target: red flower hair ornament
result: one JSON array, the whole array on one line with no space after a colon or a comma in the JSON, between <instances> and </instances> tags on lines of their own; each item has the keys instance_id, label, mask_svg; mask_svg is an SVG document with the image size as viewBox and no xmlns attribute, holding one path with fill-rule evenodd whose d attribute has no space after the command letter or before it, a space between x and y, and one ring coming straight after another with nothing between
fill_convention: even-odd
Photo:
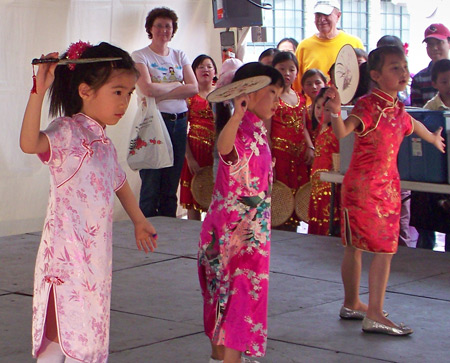
<instances>
[{"instance_id":1,"label":"red flower hair ornament","mask_svg":"<svg viewBox=\"0 0 450 363\"><path fill-rule=\"evenodd\" d=\"M70 44L70 45L67 51L67 55L66 58L71 60L78 59L80 58L86 49L92 47L92 46L93 45L88 42L84 42L80 40L78 42ZM69 69L73 71L74 70L76 65L74 64L68 64Z\"/></svg>"}]
</instances>

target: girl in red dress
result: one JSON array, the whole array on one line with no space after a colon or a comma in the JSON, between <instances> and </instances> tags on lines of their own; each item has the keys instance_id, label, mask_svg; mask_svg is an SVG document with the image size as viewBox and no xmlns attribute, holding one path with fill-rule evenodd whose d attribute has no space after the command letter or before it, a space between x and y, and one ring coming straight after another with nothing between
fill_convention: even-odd
<instances>
[{"instance_id":1,"label":"girl in red dress","mask_svg":"<svg viewBox=\"0 0 450 363\"><path fill-rule=\"evenodd\" d=\"M331 171L333 168L332 153L339 153L339 142L332 130L331 121L330 110L326 103L325 93L328 87L320 89L313 104L314 113L313 117L313 121L318 123L318 133L315 143L315 156L311 171L311 180L312 186L309 207L309 218L308 233L320 235L330 235L330 227L331 187L331 183L320 181L320 173ZM339 221L340 208L339 207L339 192L335 193L334 215L333 224L337 224Z\"/></svg>"},{"instance_id":2,"label":"girl in red dress","mask_svg":"<svg viewBox=\"0 0 450 363\"><path fill-rule=\"evenodd\" d=\"M193 62L192 66L198 82L199 89L199 93L192 97L187 99L188 109L188 125L189 129L187 137L187 141L185 159L180 178L180 202L183 207L188 210L188 219L200 220L201 214L204 210L194 199L191 192L191 183L193 175L202 167L213 165L214 127L213 113L209 103L206 99L207 94L213 90L217 72L216 64L212 58L204 54L197 57Z\"/></svg>"},{"instance_id":3,"label":"girl in red dress","mask_svg":"<svg viewBox=\"0 0 450 363\"><path fill-rule=\"evenodd\" d=\"M308 108L308 113L309 117L307 125L308 130L313 143L315 146L315 139L317 135L318 131L318 124L313 121L313 111L314 109L312 105L313 104L318 93L327 83L327 79L321 70L313 68L306 71L303 75L301 80L302 88L302 92L305 96L307 100Z\"/></svg>"},{"instance_id":4,"label":"girl in red dress","mask_svg":"<svg viewBox=\"0 0 450 363\"><path fill-rule=\"evenodd\" d=\"M442 128L433 133L429 132L424 125L411 117L397 97L398 92L404 90L408 83L409 73L406 59L402 49L391 46L384 46L371 51L368 60L370 76L376 85L372 92L358 100L351 114L344 123L340 115L341 103L336 87L332 85L325 95L331 99L326 103L331 111L331 119L334 132L339 139L354 131L356 135L352 159L348 170L344 178L342 189L342 204L343 216L342 220L343 244L346 246L342 266L342 276L345 294L344 304L339 312L342 319L363 319L362 328L364 332L372 332L393 335L407 335L413 333L412 329L402 324L397 325L386 317L383 306L392 258L398 247L400 210L401 206L399 175L397 165L397 154L404 136L413 132L426 141L431 143L443 153L445 146L440 135ZM369 273L369 301L368 305L361 302L359 294L362 251L372 252L373 256Z\"/></svg>"},{"instance_id":5,"label":"girl in red dress","mask_svg":"<svg viewBox=\"0 0 450 363\"><path fill-rule=\"evenodd\" d=\"M285 82L285 88L280 98L279 105L272 118L269 127L272 146L272 155L275 159L275 175L276 179L282 182L292 189L293 194L301 186L309 181L309 172L308 167L311 165L314 158L314 147L306 126L308 116L305 97L291 88L292 84L297 77L298 69L298 62L295 56L290 52L281 52L275 55L273 62L273 66L283 75ZM283 227L296 230L299 220L294 211L291 217Z\"/></svg>"}]
</instances>

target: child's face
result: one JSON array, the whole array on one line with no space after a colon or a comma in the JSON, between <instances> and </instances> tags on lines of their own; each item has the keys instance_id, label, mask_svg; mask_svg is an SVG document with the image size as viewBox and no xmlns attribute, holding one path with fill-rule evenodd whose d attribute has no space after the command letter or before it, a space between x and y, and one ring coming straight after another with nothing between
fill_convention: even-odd
<instances>
[{"instance_id":1,"label":"child's face","mask_svg":"<svg viewBox=\"0 0 450 363\"><path fill-rule=\"evenodd\" d=\"M319 74L316 74L310 77L309 77L305 80L303 85L303 89L306 95L312 100L314 100L317 94L321 88L325 87L325 83L324 82Z\"/></svg>"},{"instance_id":2,"label":"child's face","mask_svg":"<svg viewBox=\"0 0 450 363\"><path fill-rule=\"evenodd\" d=\"M448 59L450 45L448 40L442 40L434 38L427 38L426 41L426 48L428 56L431 58L432 62L435 62L442 59Z\"/></svg>"},{"instance_id":3,"label":"child's face","mask_svg":"<svg viewBox=\"0 0 450 363\"><path fill-rule=\"evenodd\" d=\"M280 96L283 90L283 88L275 84L267 86L260 90L249 94L249 103L248 107L249 111L253 113L261 119L266 120L272 117L276 110L278 106Z\"/></svg>"},{"instance_id":4,"label":"child's face","mask_svg":"<svg viewBox=\"0 0 450 363\"><path fill-rule=\"evenodd\" d=\"M373 70L371 72L371 77L377 84L380 89L396 98L397 92L402 91L406 88L410 76L406 59L404 56L395 55L395 54L385 55L384 63L380 72Z\"/></svg>"},{"instance_id":5,"label":"child's face","mask_svg":"<svg viewBox=\"0 0 450 363\"><path fill-rule=\"evenodd\" d=\"M96 91L90 88L85 84L80 84L80 95L83 101L82 112L96 121L102 126L117 124L124 115L126 111L137 80L135 74L121 70L115 70L111 75L108 81ZM86 89L81 89L86 86Z\"/></svg>"},{"instance_id":6,"label":"child's face","mask_svg":"<svg viewBox=\"0 0 450 363\"><path fill-rule=\"evenodd\" d=\"M285 84L286 88L290 88L295 79L296 79L298 71L296 67L294 62L291 60L286 60L288 61L281 62L276 64L275 67L282 75L285 81Z\"/></svg>"},{"instance_id":7,"label":"child's face","mask_svg":"<svg viewBox=\"0 0 450 363\"><path fill-rule=\"evenodd\" d=\"M211 60L207 58L205 58L196 69L195 72L196 77L199 83L211 84L213 79L216 74L214 66Z\"/></svg>"},{"instance_id":8,"label":"child's face","mask_svg":"<svg viewBox=\"0 0 450 363\"><path fill-rule=\"evenodd\" d=\"M438 90L440 95L442 99L450 99L450 70L445 72L439 73L436 82L432 82L432 86Z\"/></svg>"},{"instance_id":9,"label":"child's face","mask_svg":"<svg viewBox=\"0 0 450 363\"><path fill-rule=\"evenodd\" d=\"M362 65L360 64L367 62L367 59L363 57L357 57L357 58L358 65Z\"/></svg>"},{"instance_id":10,"label":"child's face","mask_svg":"<svg viewBox=\"0 0 450 363\"><path fill-rule=\"evenodd\" d=\"M259 62L265 65L272 66L272 62L274 57L274 55L268 55L270 56L266 56L262 58Z\"/></svg>"},{"instance_id":11,"label":"child's face","mask_svg":"<svg viewBox=\"0 0 450 363\"><path fill-rule=\"evenodd\" d=\"M330 116L331 111L329 107L326 104L324 105L326 98L324 97L319 98L321 99L316 100L314 111L314 115L316 119L320 122L321 122L323 117L323 122L326 123L330 122L331 118L331 114Z\"/></svg>"}]
</instances>

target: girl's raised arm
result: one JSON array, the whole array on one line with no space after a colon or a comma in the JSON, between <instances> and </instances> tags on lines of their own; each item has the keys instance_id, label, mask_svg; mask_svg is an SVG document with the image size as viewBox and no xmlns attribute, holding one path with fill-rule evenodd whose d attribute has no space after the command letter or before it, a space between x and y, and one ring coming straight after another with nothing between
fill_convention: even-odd
<instances>
[{"instance_id":1,"label":"girl's raised arm","mask_svg":"<svg viewBox=\"0 0 450 363\"><path fill-rule=\"evenodd\" d=\"M49 143L47 137L40 130L40 123L42 106L46 91L50 86L54 79L54 71L57 64L40 64L36 78L36 93L31 93L27 105L24 115L20 137L20 146L23 152L33 154L43 153L49 150ZM51 53L42 58L57 58L59 53Z\"/></svg>"},{"instance_id":2,"label":"girl's raised arm","mask_svg":"<svg viewBox=\"0 0 450 363\"><path fill-rule=\"evenodd\" d=\"M441 135L443 128L441 127L433 133L428 130L421 122L412 118L413 123L414 127L414 132L420 137L426 141L434 145L437 149L443 153L445 153L445 146L444 139Z\"/></svg>"},{"instance_id":3,"label":"girl's raised arm","mask_svg":"<svg viewBox=\"0 0 450 363\"><path fill-rule=\"evenodd\" d=\"M243 118L248 106L249 99L248 95L244 94L239 96L234 99L234 104L235 106L233 114L220 133L217 142L217 149L220 155L227 155L233 151L236 136L240 123Z\"/></svg>"}]
</instances>

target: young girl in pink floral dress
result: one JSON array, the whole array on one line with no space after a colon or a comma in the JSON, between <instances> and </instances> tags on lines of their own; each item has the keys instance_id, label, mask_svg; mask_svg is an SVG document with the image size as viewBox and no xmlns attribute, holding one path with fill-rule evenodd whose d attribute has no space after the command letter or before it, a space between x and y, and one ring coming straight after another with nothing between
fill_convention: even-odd
<instances>
[{"instance_id":1,"label":"young girl in pink floral dress","mask_svg":"<svg viewBox=\"0 0 450 363\"><path fill-rule=\"evenodd\" d=\"M148 252L156 247L156 233L154 227L145 219L126 180L126 175L118 163L116 150L105 132L106 125L116 125L127 109L137 78L137 72L128 53L107 43L92 46L86 43L79 42L71 45L62 57L71 59L115 57L119 60L63 66L44 64L39 66L36 82L29 99L23 121L20 139L20 146L24 152L37 155L50 169L50 195L46 219L37 256L34 285L32 338L33 342L32 352L39 362L76 362L97 363L106 362L108 357L111 283L112 271L112 226L114 194L116 194L135 226L136 243L139 249ZM45 131L40 131L41 108L46 91L50 87L50 110L53 115L64 114L52 122ZM59 53L51 53L44 58L57 58Z\"/></svg>"},{"instance_id":2,"label":"young girl in pink floral dress","mask_svg":"<svg viewBox=\"0 0 450 363\"><path fill-rule=\"evenodd\" d=\"M370 333L378 333L401 336L410 334L414 331L406 325L396 324L388 319L383 307L392 258L398 247L400 211L401 206L400 191L400 180L397 165L397 155L404 136L413 132L443 152L445 147L440 129L433 133L429 132L424 125L410 116L397 96L398 92L404 90L408 83L409 77L408 66L403 49L393 46L383 46L370 52L368 64L371 78L377 85L369 95L364 96L358 100L350 115L344 122L340 116L341 102L336 87L332 86L326 91L333 129L337 137L341 138L354 131L356 135L351 162L342 184L342 233L345 250L342 265L342 274L345 296L339 315L344 319L362 320L362 331ZM373 256L369 273L369 300L368 305L361 302L359 292L361 269L362 251L371 252Z\"/></svg>"},{"instance_id":3,"label":"young girl in pink floral dress","mask_svg":"<svg viewBox=\"0 0 450 363\"><path fill-rule=\"evenodd\" d=\"M202 226L200 237L198 258L199 268L199 278L204 301L204 329L212 344L211 362L237 363L245 360L241 353L251 356L264 356L266 347L267 335L267 309L271 221L270 210L270 198L272 179L272 162L265 129L262 119L269 119L277 107L278 99L284 84L281 74L273 68L256 62L246 64L237 70L232 82L259 75L268 75L272 82L261 90L234 98L234 115L222 104L217 104L216 113L216 126L219 133L217 144L220 161L211 204Z\"/></svg>"}]
</instances>

